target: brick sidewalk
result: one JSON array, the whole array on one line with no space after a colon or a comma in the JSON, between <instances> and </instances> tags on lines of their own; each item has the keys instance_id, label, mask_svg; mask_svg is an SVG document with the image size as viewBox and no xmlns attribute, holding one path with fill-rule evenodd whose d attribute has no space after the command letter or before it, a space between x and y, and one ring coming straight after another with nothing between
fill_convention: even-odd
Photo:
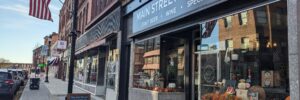
<instances>
[{"instance_id":1,"label":"brick sidewalk","mask_svg":"<svg viewBox=\"0 0 300 100\"><path fill-rule=\"evenodd\" d=\"M49 77L49 83L45 83L45 85L48 89L50 91L51 95L57 97L57 100L64 100L66 95L67 95L67 93L68 83L59 79L53 77L55 76L50 74ZM79 88L75 86L73 86L73 93L89 93L85 91L84 91ZM101 98L93 95L91 93L91 96L92 100L105 100Z\"/></svg>"},{"instance_id":2,"label":"brick sidewalk","mask_svg":"<svg viewBox=\"0 0 300 100\"><path fill-rule=\"evenodd\" d=\"M39 90L30 90L29 87L29 80L26 85L20 98L20 100L31 100L35 99L36 100L52 100L54 99L50 93L47 87L45 85L43 81L42 83L41 81Z\"/></svg>"},{"instance_id":3,"label":"brick sidewalk","mask_svg":"<svg viewBox=\"0 0 300 100\"><path fill-rule=\"evenodd\" d=\"M67 91L68 83L59 79L54 78L54 76L50 74L49 77L49 83L45 83L44 80L45 80L44 77L41 77L40 88L39 90L30 90L29 87L29 80L25 87L20 99L21 100L34 100L32 99L39 100L65 100L66 94L67 96ZM73 86L73 93L89 93L85 91L84 91L79 88L75 86ZM94 100L105 100L100 97L96 96L95 96L91 94L91 99Z\"/></svg>"}]
</instances>

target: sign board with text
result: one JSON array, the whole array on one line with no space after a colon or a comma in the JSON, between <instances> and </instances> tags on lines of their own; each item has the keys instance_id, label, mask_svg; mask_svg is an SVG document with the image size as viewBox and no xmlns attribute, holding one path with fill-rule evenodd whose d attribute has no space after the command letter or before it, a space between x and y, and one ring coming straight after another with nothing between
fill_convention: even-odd
<instances>
[{"instance_id":1,"label":"sign board with text","mask_svg":"<svg viewBox=\"0 0 300 100\"><path fill-rule=\"evenodd\" d=\"M91 95L86 93L72 93L67 95L67 99L65 100L91 100Z\"/></svg>"},{"instance_id":2,"label":"sign board with text","mask_svg":"<svg viewBox=\"0 0 300 100\"><path fill-rule=\"evenodd\" d=\"M57 49L65 50L67 46L67 41L59 40L57 42Z\"/></svg>"},{"instance_id":3,"label":"sign board with text","mask_svg":"<svg viewBox=\"0 0 300 100\"><path fill-rule=\"evenodd\" d=\"M151 28L157 27L157 25L165 24L176 20L179 18L187 16L194 13L205 9L221 3L226 1L228 0L151 0L151 1L133 13L133 33L135 34L140 32L146 29Z\"/></svg>"},{"instance_id":4,"label":"sign board with text","mask_svg":"<svg viewBox=\"0 0 300 100\"><path fill-rule=\"evenodd\" d=\"M40 51L41 54L39 55L43 56L47 56L48 54L48 46L46 45L42 45L41 52Z\"/></svg>"}]
</instances>

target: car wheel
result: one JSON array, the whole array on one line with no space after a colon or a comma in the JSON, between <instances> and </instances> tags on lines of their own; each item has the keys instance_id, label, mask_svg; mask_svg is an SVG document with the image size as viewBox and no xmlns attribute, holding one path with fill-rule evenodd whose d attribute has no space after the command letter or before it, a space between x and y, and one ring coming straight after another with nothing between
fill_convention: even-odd
<instances>
[{"instance_id":1,"label":"car wheel","mask_svg":"<svg viewBox=\"0 0 300 100\"><path fill-rule=\"evenodd\" d=\"M24 82L22 80L21 85L22 86L24 86Z\"/></svg>"}]
</instances>

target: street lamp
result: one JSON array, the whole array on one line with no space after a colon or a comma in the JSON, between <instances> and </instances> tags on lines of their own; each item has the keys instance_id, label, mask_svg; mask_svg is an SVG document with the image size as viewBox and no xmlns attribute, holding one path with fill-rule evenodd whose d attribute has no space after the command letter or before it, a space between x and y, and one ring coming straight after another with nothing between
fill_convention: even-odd
<instances>
[{"instance_id":1,"label":"street lamp","mask_svg":"<svg viewBox=\"0 0 300 100\"><path fill-rule=\"evenodd\" d=\"M50 58L50 54L51 44L51 37L52 39L51 35L48 39L48 60ZM45 82L48 83L49 82L48 78L49 68L49 61L46 68L46 73Z\"/></svg>"},{"instance_id":2,"label":"street lamp","mask_svg":"<svg viewBox=\"0 0 300 100\"><path fill-rule=\"evenodd\" d=\"M68 88L68 93L72 93L73 91L73 84L74 80L73 82L74 76L74 67L75 63L74 65L75 55L75 46L77 35L76 36L77 22L77 13L78 7L77 9L78 1L79 0L73 0L72 5L73 5L72 14L72 32L70 33L71 39L71 47L70 62L69 73Z\"/></svg>"}]
</instances>

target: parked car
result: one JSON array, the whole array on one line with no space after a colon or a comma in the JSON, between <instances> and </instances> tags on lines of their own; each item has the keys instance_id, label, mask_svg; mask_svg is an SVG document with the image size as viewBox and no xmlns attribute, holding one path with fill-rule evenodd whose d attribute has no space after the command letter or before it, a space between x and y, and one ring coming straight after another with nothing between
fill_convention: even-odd
<instances>
[{"instance_id":1,"label":"parked car","mask_svg":"<svg viewBox=\"0 0 300 100\"><path fill-rule=\"evenodd\" d=\"M28 78L28 71L27 70L23 70L24 76L25 76L25 80L29 79Z\"/></svg>"},{"instance_id":2,"label":"parked car","mask_svg":"<svg viewBox=\"0 0 300 100\"><path fill-rule=\"evenodd\" d=\"M18 85L15 83L19 80L14 79L14 76L12 72L8 72L8 70L2 69L0 71L0 95L3 95L9 97L10 99L14 99L13 98L18 89Z\"/></svg>"},{"instance_id":3,"label":"parked car","mask_svg":"<svg viewBox=\"0 0 300 100\"><path fill-rule=\"evenodd\" d=\"M23 69L16 69L16 70L21 81L21 86L24 86L25 84L26 79L25 78L25 72L24 74Z\"/></svg>"},{"instance_id":4,"label":"parked car","mask_svg":"<svg viewBox=\"0 0 300 100\"><path fill-rule=\"evenodd\" d=\"M22 82L21 77L17 71L16 69L9 69L7 70L13 74L13 78L17 81L15 82L17 85L19 90L19 86L20 87Z\"/></svg>"}]
</instances>

